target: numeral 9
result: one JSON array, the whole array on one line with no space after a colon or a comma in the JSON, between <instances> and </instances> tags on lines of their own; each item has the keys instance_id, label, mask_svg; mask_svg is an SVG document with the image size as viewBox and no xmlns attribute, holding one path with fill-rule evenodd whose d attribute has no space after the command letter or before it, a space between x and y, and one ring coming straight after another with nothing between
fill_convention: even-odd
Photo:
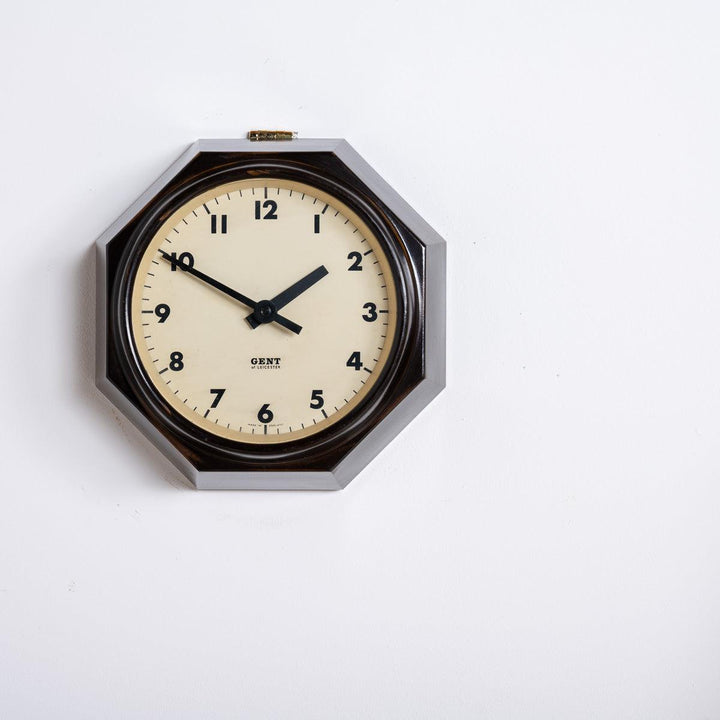
<instances>
[{"instance_id":1,"label":"numeral 9","mask_svg":"<svg viewBox=\"0 0 720 720\"><path fill-rule=\"evenodd\" d=\"M158 304L155 308L154 312L159 317L159 323L164 323L170 315L170 307L166 304Z\"/></svg>"}]
</instances>

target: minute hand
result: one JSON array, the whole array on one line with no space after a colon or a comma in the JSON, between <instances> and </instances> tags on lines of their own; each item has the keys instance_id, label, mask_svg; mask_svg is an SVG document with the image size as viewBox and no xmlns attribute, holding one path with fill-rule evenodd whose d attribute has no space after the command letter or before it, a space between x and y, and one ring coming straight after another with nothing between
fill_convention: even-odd
<instances>
[{"instance_id":1,"label":"minute hand","mask_svg":"<svg viewBox=\"0 0 720 720\"><path fill-rule=\"evenodd\" d=\"M183 271L193 275L207 284L247 306L253 309L257 308L257 303L248 297L189 265L182 263L178 263ZM301 333L302 327L295 323L280 315L275 315L274 320L279 324L297 334ZM172 262L172 257L168 254L161 250L160 253L165 260Z\"/></svg>"},{"instance_id":2,"label":"minute hand","mask_svg":"<svg viewBox=\"0 0 720 720\"><path fill-rule=\"evenodd\" d=\"M279 294L272 298L269 302L276 311L284 307L328 274L328 271L323 264L308 274ZM252 313L246 319L253 329L261 324L261 320L257 317L257 313Z\"/></svg>"}]
</instances>

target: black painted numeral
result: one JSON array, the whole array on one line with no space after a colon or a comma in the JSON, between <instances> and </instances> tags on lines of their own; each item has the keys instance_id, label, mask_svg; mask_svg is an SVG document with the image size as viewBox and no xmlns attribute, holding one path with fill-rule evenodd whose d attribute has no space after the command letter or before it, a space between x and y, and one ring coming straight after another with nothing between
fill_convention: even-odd
<instances>
[{"instance_id":1,"label":"black painted numeral","mask_svg":"<svg viewBox=\"0 0 720 720\"><path fill-rule=\"evenodd\" d=\"M178 257L175 251L170 254L171 270L175 271L179 268L184 271L188 268L192 268L194 265L194 258L192 254L188 252L183 252Z\"/></svg>"},{"instance_id":2,"label":"black painted numeral","mask_svg":"<svg viewBox=\"0 0 720 720\"><path fill-rule=\"evenodd\" d=\"M316 389L312 390L311 397L311 401L309 407L312 409L321 409L324 405L324 398L322 397L323 391L322 389Z\"/></svg>"},{"instance_id":3,"label":"black painted numeral","mask_svg":"<svg viewBox=\"0 0 720 720\"><path fill-rule=\"evenodd\" d=\"M277 219L277 210L278 206L276 201L268 199L261 203L260 200L255 201L255 219L269 219L267 220ZM264 209L268 210L263 216L262 213L263 208Z\"/></svg>"},{"instance_id":4,"label":"black painted numeral","mask_svg":"<svg viewBox=\"0 0 720 720\"><path fill-rule=\"evenodd\" d=\"M219 232L222 234L227 234L227 215L223 213L220 217L220 228ZM218 217L216 214L212 214L210 220L211 218L211 233L215 235L218 231Z\"/></svg>"},{"instance_id":5,"label":"black painted numeral","mask_svg":"<svg viewBox=\"0 0 720 720\"><path fill-rule=\"evenodd\" d=\"M315 214L314 217L314 233L319 235L320 231L320 214Z\"/></svg>"},{"instance_id":6,"label":"black painted numeral","mask_svg":"<svg viewBox=\"0 0 720 720\"><path fill-rule=\"evenodd\" d=\"M374 322L378 316L376 303L368 302L363 305L363 309L368 310L367 314L363 314L362 317L366 322Z\"/></svg>"},{"instance_id":7,"label":"black painted numeral","mask_svg":"<svg viewBox=\"0 0 720 720\"><path fill-rule=\"evenodd\" d=\"M175 351L170 354L170 359L169 368L174 371L181 371L184 367L183 359L183 355L180 351Z\"/></svg>"},{"instance_id":8,"label":"black painted numeral","mask_svg":"<svg viewBox=\"0 0 720 720\"><path fill-rule=\"evenodd\" d=\"M348 253L347 259L353 261L351 265L348 267L348 271L362 271L362 254L356 251Z\"/></svg>"},{"instance_id":9,"label":"black painted numeral","mask_svg":"<svg viewBox=\"0 0 720 720\"><path fill-rule=\"evenodd\" d=\"M363 366L361 359L361 355L360 351L354 351L350 356L346 363L346 367L353 367L358 372Z\"/></svg>"},{"instance_id":10,"label":"black painted numeral","mask_svg":"<svg viewBox=\"0 0 720 720\"><path fill-rule=\"evenodd\" d=\"M169 316L171 311L169 305L162 303L156 306L154 311L159 319L159 323L164 323Z\"/></svg>"},{"instance_id":11,"label":"black painted numeral","mask_svg":"<svg viewBox=\"0 0 720 720\"><path fill-rule=\"evenodd\" d=\"M226 391L226 389L210 389L210 393L216 396L213 401L210 407L215 409L219 404L221 399Z\"/></svg>"},{"instance_id":12,"label":"black painted numeral","mask_svg":"<svg viewBox=\"0 0 720 720\"><path fill-rule=\"evenodd\" d=\"M257 416L259 421L265 424L272 422L274 415L269 409L269 404L263 404Z\"/></svg>"}]
</instances>

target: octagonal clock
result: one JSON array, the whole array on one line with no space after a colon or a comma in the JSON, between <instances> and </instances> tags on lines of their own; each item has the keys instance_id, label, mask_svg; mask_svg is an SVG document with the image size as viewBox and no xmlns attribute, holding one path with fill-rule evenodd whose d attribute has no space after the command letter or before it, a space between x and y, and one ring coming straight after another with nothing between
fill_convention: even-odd
<instances>
[{"instance_id":1,"label":"octagonal clock","mask_svg":"<svg viewBox=\"0 0 720 720\"><path fill-rule=\"evenodd\" d=\"M290 134L258 131L241 140L200 140L193 144L97 241L97 385L199 489L338 489L347 484L445 385L445 242L342 140L299 140Z\"/></svg>"}]
</instances>

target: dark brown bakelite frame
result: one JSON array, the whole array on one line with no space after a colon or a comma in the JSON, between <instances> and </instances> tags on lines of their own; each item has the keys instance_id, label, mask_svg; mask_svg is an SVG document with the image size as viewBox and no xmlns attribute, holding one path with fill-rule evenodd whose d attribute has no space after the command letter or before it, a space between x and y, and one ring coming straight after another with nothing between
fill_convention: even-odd
<instances>
[{"instance_id":1,"label":"dark brown bakelite frame","mask_svg":"<svg viewBox=\"0 0 720 720\"><path fill-rule=\"evenodd\" d=\"M366 463L361 458L375 455L389 439L381 429L396 426L404 404L412 393L425 383L425 396L434 396L444 385L444 241L420 220L414 230L397 207L398 202L417 217L395 194L385 196L371 185L381 181L343 140L293 140L288 142L198 141L98 241L98 386L175 463L198 488L329 489L343 487ZM357 213L376 235L386 253L397 283L398 321L391 354L379 380L361 404L341 420L313 436L282 444L262 445L234 442L205 432L174 411L157 392L139 362L130 327L130 296L135 269L148 243L165 219L188 199L212 187L234 180L262 177L292 179L312 185L340 199ZM433 347L431 370L442 369L441 377L428 378L428 324L436 341L442 339L441 348ZM431 287L428 299L428 262L434 262ZM429 258L428 247L442 249ZM418 226L432 237L419 237Z\"/></svg>"}]
</instances>

